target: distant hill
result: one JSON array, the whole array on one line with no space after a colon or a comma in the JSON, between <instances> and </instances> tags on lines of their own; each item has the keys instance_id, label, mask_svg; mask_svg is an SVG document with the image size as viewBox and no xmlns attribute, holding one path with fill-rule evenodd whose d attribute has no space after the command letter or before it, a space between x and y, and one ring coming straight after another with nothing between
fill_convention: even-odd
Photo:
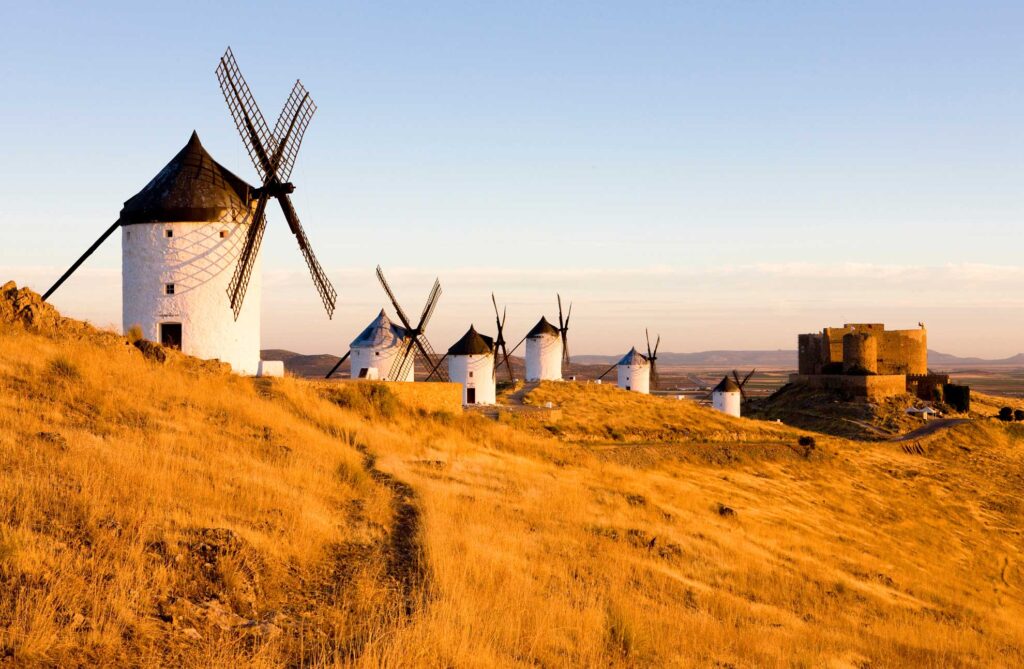
<instances>
[{"instance_id":1,"label":"distant hill","mask_svg":"<svg viewBox=\"0 0 1024 669\"><path fill-rule=\"evenodd\" d=\"M950 366L962 367L967 366L1020 366L1024 367L1024 353L1019 353L1008 358L1000 359L985 359L974 357L960 357L935 351L929 350L928 354L929 358L929 366L935 367Z\"/></svg>"},{"instance_id":2,"label":"distant hill","mask_svg":"<svg viewBox=\"0 0 1024 669\"><path fill-rule=\"evenodd\" d=\"M797 365L797 352L793 350L767 350L733 351L719 350L688 353L663 352L658 354L658 363L663 366L684 366L726 368L735 366L740 367L746 366L755 367L795 369ZM621 355L579 355L573 357L573 361L582 364L611 364L619 359Z\"/></svg>"},{"instance_id":3,"label":"distant hill","mask_svg":"<svg viewBox=\"0 0 1024 669\"><path fill-rule=\"evenodd\" d=\"M657 360L662 367L694 367L719 369L748 368L796 370L797 366L797 352L793 350L720 350L688 353L660 352ZM289 372L297 376L310 377L322 377L337 363L339 356L328 354L306 355L283 349L266 349L261 351L261 359L266 360L282 360ZM986 359L975 357L961 357L929 350L929 366L935 369L973 367L1024 367L1024 353L1003 359ZM573 367L568 373L586 377L598 375L591 370L576 367L591 365L606 367L616 362L622 356L614 355L577 355L572 357ZM521 376L523 372L523 359L515 356L512 360L515 376ZM343 376L348 376L349 364L347 360L338 371Z\"/></svg>"},{"instance_id":4,"label":"distant hill","mask_svg":"<svg viewBox=\"0 0 1024 669\"><path fill-rule=\"evenodd\" d=\"M296 376L305 377L324 377L339 360L339 356L330 354L320 354L306 355L282 349L266 349L261 351L261 360L279 360L284 362L286 371ZM346 376L349 370L348 360L338 370Z\"/></svg>"}]
</instances>

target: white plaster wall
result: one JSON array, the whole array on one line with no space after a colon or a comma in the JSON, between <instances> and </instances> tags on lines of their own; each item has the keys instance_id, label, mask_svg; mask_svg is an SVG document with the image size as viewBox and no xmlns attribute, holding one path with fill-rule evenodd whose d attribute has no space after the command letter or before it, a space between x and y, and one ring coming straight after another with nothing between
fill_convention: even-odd
<instances>
[{"instance_id":1,"label":"white plaster wall","mask_svg":"<svg viewBox=\"0 0 1024 669\"><path fill-rule=\"evenodd\" d=\"M645 394L649 394L650 390L650 365L617 365L618 387L625 389L628 387L631 391Z\"/></svg>"},{"instance_id":2,"label":"white plaster wall","mask_svg":"<svg viewBox=\"0 0 1024 669\"><path fill-rule=\"evenodd\" d=\"M396 357L402 350L404 346L391 346L384 348L362 347L352 347L350 356L351 372L351 378L355 379L359 378L359 371L362 369L377 368L377 378L383 380L391 380L389 375ZM403 379L394 379L409 382L414 381L415 373L415 358L408 366L408 370ZM409 354L414 357L413 353Z\"/></svg>"},{"instance_id":3,"label":"white plaster wall","mask_svg":"<svg viewBox=\"0 0 1024 669\"><path fill-rule=\"evenodd\" d=\"M146 339L160 341L159 323L182 323L183 352L203 359L217 359L230 364L236 373L254 374L258 372L260 353L261 254L257 257L239 318L235 320L228 299L227 290L248 229L246 224L181 222L127 225L122 227L123 328L126 332L132 325L139 325ZM165 295L165 284L175 284L175 295ZM173 237L167 238L164 232L173 229ZM220 237L221 230L228 232L225 238Z\"/></svg>"},{"instance_id":4,"label":"white plaster wall","mask_svg":"<svg viewBox=\"0 0 1024 669\"><path fill-rule=\"evenodd\" d=\"M713 392L712 397L712 402L713 408L717 410L732 416L740 417L741 413L741 394L738 392Z\"/></svg>"},{"instance_id":5,"label":"white plaster wall","mask_svg":"<svg viewBox=\"0 0 1024 669\"><path fill-rule=\"evenodd\" d=\"M453 382L461 383L463 387L462 396L462 404L467 405L467 388L476 388L475 404L495 405L496 397L496 383L494 371L494 354L480 354L478 355L448 355L449 378Z\"/></svg>"},{"instance_id":6,"label":"white plaster wall","mask_svg":"<svg viewBox=\"0 0 1024 669\"><path fill-rule=\"evenodd\" d=\"M531 337L526 339L525 359L526 363L526 381L558 380L562 379L561 367L563 352L561 337L557 335L549 335L545 334L537 337Z\"/></svg>"}]
</instances>

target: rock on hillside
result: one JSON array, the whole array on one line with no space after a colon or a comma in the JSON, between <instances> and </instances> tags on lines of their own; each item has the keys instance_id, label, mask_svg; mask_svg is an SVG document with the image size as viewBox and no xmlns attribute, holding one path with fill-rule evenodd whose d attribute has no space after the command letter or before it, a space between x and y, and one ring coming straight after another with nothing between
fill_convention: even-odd
<instances>
[{"instance_id":1,"label":"rock on hillside","mask_svg":"<svg viewBox=\"0 0 1024 669\"><path fill-rule=\"evenodd\" d=\"M123 348L132 346L148 359L161 363L172 362L202 371L223 373L231 370L230 366L215 360L201 360L145 340L132 341L114 332L98 328L89 323L63 316L56 308L43 300L39 294L26 287L18 288L13 280L0 286L0 324L23 328L28 331L50 337L91 341L102 346Z\"/></svg>"}]
</instances>

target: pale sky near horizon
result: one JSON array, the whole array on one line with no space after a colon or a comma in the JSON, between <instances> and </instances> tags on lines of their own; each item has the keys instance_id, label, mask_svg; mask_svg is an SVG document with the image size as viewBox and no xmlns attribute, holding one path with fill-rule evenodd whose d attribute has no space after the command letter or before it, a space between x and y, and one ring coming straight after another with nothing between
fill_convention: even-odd
<instances>
[{"instance_id":1,"label":"pale sky near horizon","mask_svg":"<svg viewBox=\"0 0 1024 669\"><path fill-rule=\"evenodd\" d=\"M275 206L264 245L263 346L339 354L384 304L372 268L383 265L407 311L418 314L435 275L446 289L428 333L436 349L446 348L473 322L486 334L493 331L490 291L509 306L509 339L516 342L542 314L556 318L555 291L576 302L570 338L574 353L619 353L642 343L644 326L663 334L663 351L795 348L796 334L850 321L882 321L893 327L928 326L930 348L954 354L1004 358L1024 350L1024 272L1020 234L1024 211L1024 4L978 2L751 3L747 2L308 3L287 10L282 3L18 3L0 0L0 194L0 276L44 290L117 216L123 202L143 187L197 130L213 157L252 183L256 178L213 77L217 60L229 43L266 116L274 120L296 76L301 78L319 106L296 162L294 201L309 236L340 297L336 318L328 322L284 220ZM102 324L120 324L120 247L115 235L52 299L66 313Z\"/></svg>"}]
</instances>

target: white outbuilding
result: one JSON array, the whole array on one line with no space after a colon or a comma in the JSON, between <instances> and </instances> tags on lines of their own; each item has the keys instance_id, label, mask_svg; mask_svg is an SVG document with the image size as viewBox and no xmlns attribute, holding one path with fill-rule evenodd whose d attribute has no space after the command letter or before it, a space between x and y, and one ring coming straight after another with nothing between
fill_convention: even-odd
<instances>
[{"instance_id":1,"label":"white outbuilding","mask_svg":"<svg viewBox=\"0 0 1024 669\"><path fill-rule=\"evenodd\" d=\"M563 346L559 330L542 317L526 337L525 361L526 367L525 377L527 381L562 380L562 372Z\"/></svg>"},{"instance_id":2,"label":"white outbuilding","mask_svg":"<svg viewBox=\"0 0 1024 669\"><path fill-rule=\"evenodd\" d=\"M120 217L122 236L122 312L124 332L137 325L144 337L196 357L226 361L237 373L254 374L259 372L261 285L260 256L256 258L249 281L246 298L236 319L229 304L228 288L249 228L249 215L254 203L251 186L212 159L194 132L186 146L137 194L125 202Z\"/></svg>"},{"instance_id":3,"label":"white outbuilding","mask_svg":"<svg viewBox=\"0 0 1024 669\"><path fill-rule=\"evenodd\" d=\"M414 355L409 351L405 373L399 378L391 378L391 374L399 375L401 370L393 369L398 357L407 347L408 334L405 328L391 322L382 308L378 315L350 344L351 379L372 379L414 382L415 370Z\"/></svg>"},{"instance_id":4,"label":"white outbuilding","mask_svg":"<svg viewBox=\"0 0 1024 669\"><path fill-rule=\"evenodd\" d=\"M742 398L740 386L732 379L726 375L721 382L712 390L712 404L713 408L729 415L737 417L741 417L741 402Z\"/></svg>"},{"instance_id":5,"label":"white outbuilding","mask_svg":"<svg viewBox=\"0 0 1024 669\"><path fill-rule=\"evenodd\" d=\"M647 358L638 352L634 346L617 364L618 387L630 391L649 394L650 390L650 364Z\"/></svg>"},{"instance_id":6,"label":"white outbuilding","mask_svg":"<svg viewBox=\"0 0 1024 669\"><path fill-rule=\"evenodd\" d=\"M492 405L496 400L496 386L494 360L494 342L492 338L479 334L472 325L465 335L447 350L450 381L463 384L463 405L473 405L477 404Z\"/></svg>"}]
</instances>

